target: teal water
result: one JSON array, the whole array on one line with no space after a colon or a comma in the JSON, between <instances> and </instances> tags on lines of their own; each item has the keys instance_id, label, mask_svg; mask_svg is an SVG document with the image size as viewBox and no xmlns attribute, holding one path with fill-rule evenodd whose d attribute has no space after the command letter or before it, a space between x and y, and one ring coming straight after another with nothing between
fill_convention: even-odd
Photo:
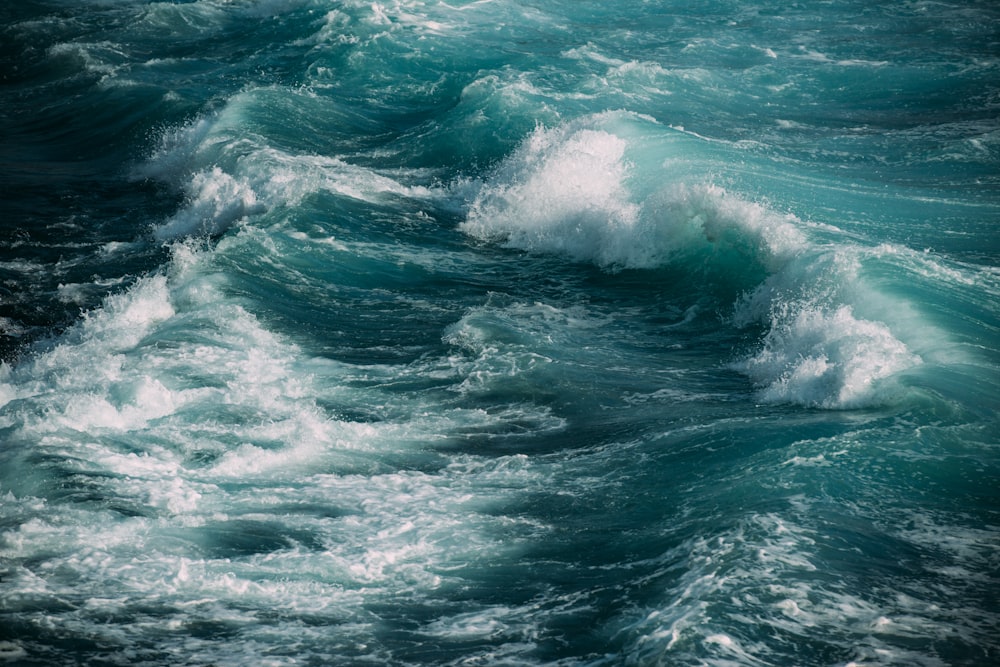
<instances>
[{"instance_id":1,"label":"teal water","mask_svg":"<svg viewBox=\"0 0 1000 667\"><path fill-rule=\"evenodd\" d=\"M0 6L0 636L0 665L991 665L1000 661L1000 12L991 2L816 3L221 0L169 2L40 0Z\"/></svg>"}]
</instances>

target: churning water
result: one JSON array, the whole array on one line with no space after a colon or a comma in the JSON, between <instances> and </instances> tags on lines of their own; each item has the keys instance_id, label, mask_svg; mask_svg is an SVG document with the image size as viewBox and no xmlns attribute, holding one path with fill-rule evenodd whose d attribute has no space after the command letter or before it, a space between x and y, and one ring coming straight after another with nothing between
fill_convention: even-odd
<instances>
[{"instance_id":1,"label":"churning water","mask_svg":"<svg viewBox=\"0 0 1000 667\"><path fill-rule=\"evenodd\" d=\"M710 1L424 0L27 0L0 7L0 665L989 665L1000 659L1000 7L985 0L802 3Z\"/></svg>"}]
</instances>

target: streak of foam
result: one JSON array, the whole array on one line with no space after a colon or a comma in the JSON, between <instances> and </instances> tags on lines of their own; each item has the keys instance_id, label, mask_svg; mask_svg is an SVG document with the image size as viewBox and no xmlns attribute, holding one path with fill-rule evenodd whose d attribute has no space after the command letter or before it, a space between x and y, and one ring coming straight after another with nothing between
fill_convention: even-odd
<instances>
[{"instance_id":1,"label":"streak of foam","mask_svg":"<svg viewBox=\"0 0 1000 667\"><path fill-rule=\"evenodd\" d=\"M815 641L854 659L855 664L939 666L941 658L925 648L935 641L945 642L958 630L968 642L987 641L991 619L968 617L959 596L946 608L940 607L938 593L928 591L902 593L888 583L863 592L832 578L817 567L823 558L817 553L824 536L789 519L773 514L757 514L710 539L691 539L662 557L665 571L680 571L673 584L662 592L663 605L637 613L635 619L620 630L629 637L626 650L636 664L667 664L678 662L717 665L742 664L785 664L796 659L796 653ZM969 544L981 543L983 534L958 537L964 551ZM746 633L733 633L734 628L746 629Z\"/></svg>"}]
</instances>

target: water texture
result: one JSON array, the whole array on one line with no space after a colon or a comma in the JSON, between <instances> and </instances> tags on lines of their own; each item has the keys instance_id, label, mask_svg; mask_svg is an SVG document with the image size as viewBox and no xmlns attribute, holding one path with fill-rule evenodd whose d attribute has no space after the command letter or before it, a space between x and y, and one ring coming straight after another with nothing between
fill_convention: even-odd
<instances>
[{"instance_id":1,"label":"water texture","mask_svg":"<svg viewBox=\"0 0 1000 667\"><path fill-rule=\"evenodd\" d=\"M991 665L1000 662L1000 11L991 1L778 3L631 1L29 0L0 8L0 665L718 665Z\"/></svg>"}]
</instances>

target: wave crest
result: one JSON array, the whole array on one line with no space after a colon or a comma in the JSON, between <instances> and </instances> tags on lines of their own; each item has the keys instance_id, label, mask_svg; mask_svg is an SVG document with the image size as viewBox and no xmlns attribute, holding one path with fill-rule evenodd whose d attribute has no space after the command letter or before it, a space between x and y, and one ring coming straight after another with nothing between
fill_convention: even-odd
<instances>
[{"instance_id":1,"label":"wave crest","mask_svg":"<svg viewBox=\"0 0 1000 667\"><path fill-rule=\"evenodd\" d=\"M889 378L921 362L884 324L856 317L850 306L842 305L832 310L811 306L793 308L787 313L775 314L760 351L731 366L735 369L745 373L759 389L759 398L765 402L798 404L831 409L843 409L867 407L883 403L891 398L893 388Z\"/></svg>"},{"instance_id":2,"label":"wave crest","mask_svg":"<svg viewBox=\"0 0 1000 667\"><path fill-rule=\"evenodd\" d=\"M704 263L740 266L749 258L753 264L772 269L805 245L792 216L783 216L711 184L672 182L669 173L651 190L633 182L628 140L603 127L615 116L607 114L551 129L537 128L499 168L474 199L460 230L478 239L532 252L559 254L577 261L592 262L607 270L660 268L680 261L693 270Z\"/></svg>"}]
</instances>

